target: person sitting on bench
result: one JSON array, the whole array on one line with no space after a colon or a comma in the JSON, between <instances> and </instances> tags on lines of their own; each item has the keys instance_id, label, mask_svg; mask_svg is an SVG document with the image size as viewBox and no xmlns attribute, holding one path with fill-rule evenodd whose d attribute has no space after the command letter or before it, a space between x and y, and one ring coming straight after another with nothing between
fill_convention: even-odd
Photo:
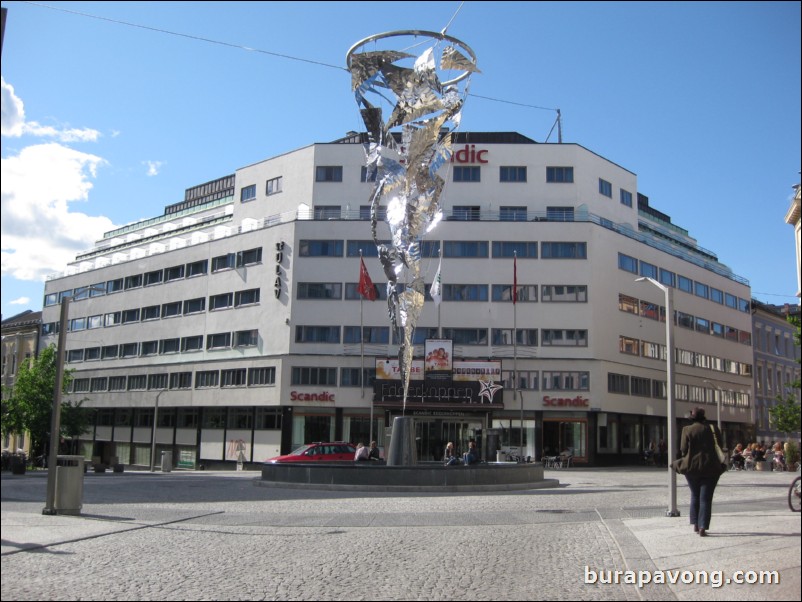
<instances>
[{"instance_id":1,"label":"person sitting on bench","mask_svg":"<svg viewBox=\"0 0 802 602\"><path fill-rule=\"evenodd\" d=\"M468 450L463 456L463 464L466 466L479 463L479 456L475 441L470 439L469 443Z\"/></svg>"}]
</instances>

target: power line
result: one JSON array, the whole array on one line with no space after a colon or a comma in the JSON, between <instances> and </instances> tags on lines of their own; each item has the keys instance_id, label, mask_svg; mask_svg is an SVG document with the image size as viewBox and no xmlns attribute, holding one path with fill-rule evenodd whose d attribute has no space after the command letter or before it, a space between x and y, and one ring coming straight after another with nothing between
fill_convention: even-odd
<instances>
[{"instance_id":1,"label":"power line","mask_svg":"<svg viewBox=\"0 0 802 602\"><path fill-rule=\"evenodd\" d=\"M347 68L318 61L270 51L212 39L194 35L177 32L134 23L86 13L34 2L24 1L23 3L62 12L85 17L155 32L209 43L268 55L280 58L304 62L347 72Z\"/></svg>"}]
</instances>

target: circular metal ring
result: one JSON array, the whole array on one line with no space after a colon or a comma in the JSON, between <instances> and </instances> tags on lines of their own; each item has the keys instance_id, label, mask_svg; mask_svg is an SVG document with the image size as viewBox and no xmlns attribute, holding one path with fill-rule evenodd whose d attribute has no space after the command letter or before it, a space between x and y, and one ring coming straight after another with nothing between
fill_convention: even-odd
<instances>
[{"instance_id":1,"label":"circular metal ring","mask_svg":"<svg viewBox=\"0 0 802 602\"><path fill-rule=\"evenodd\" d=\"M348 51L346 55L346 64L349 72L351 67L351 59L356 50L368 43L382 39L393 37L408 36L426 36L435 39L448 41L460 47L468 53L474 65L476 65L477 58L471 47L458 39L443 33L423 30L399 30L372 35L362 40L353 45ZM471 71L466 71L457 77L441 83L445 87L457 83L470 76Z\"/></svg>"}]
</instances>

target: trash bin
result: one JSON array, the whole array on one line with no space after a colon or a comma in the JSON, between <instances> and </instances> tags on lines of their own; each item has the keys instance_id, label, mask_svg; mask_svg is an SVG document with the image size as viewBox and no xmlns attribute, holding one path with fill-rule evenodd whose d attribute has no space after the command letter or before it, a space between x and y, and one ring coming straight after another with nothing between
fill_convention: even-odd
<instances>
[{"instance_id":1,"label":"trash bin","mask_svg":"<svg viewBox=\"0 0 802 602\"><path fill-rule=\"evenodd\" d=\"M486 441L485 446L487 456L485 460L491 462L495 460L499 462L497 452L500 446L501 429L495 428L489 428L485 430Z\"/></svg>"},{"instance_id":2,"label":"trash bin","mask_svg":"<svg viewBox=\"0 0 802 602\"><path fill-rule=\"evenodd\" d=\"M162 451L161 454L161 472L171 472L173 463L172 456L172 451Z\"/></svg>"},{"instance_id":3,"label":"trash bin","mask_svg":"<svg viewBox=\"0 0 802 602\"><path fill-rule=\"evenodd\" d=\"M55 479L55 493L54 508L57 514L76 515L80 514L82 507L84 476L84 457L77 455L58 455Z\"/></svg>"}]
</instances>

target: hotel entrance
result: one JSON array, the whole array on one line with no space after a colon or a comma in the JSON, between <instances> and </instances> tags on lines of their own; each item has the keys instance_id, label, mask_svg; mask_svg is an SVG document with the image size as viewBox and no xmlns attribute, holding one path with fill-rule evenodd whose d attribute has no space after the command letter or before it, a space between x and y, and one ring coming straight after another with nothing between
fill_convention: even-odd
<instances>
[{"instance_id":1,"label":"hotel entrance","mask_svg":"<svg viewBox=\"0 0 802 602\"><path fill-rule=\"evenodd\" d=\"M475 438L478 447L482 447L481 434L487 423L485 415L474 417L448 417L420 416L414 415L416 443L418 461L424 462L433 461L442 461L447 442L453 442L459 455L467 451L469 439ZM394 414L390 418L391 425Z\"/></svg>"},{"instance_id":2,"label":"hotel entrance","mask_svg":"<svg viewBox=\"0 0 802 602\"><path fill-rule=\"evenodd\" d=\"M583 462L587 461L587 419L558 418L543 418L543 456L555 456L566 450L570 452L574 459Z\"/></svg>"}]
</instances>

